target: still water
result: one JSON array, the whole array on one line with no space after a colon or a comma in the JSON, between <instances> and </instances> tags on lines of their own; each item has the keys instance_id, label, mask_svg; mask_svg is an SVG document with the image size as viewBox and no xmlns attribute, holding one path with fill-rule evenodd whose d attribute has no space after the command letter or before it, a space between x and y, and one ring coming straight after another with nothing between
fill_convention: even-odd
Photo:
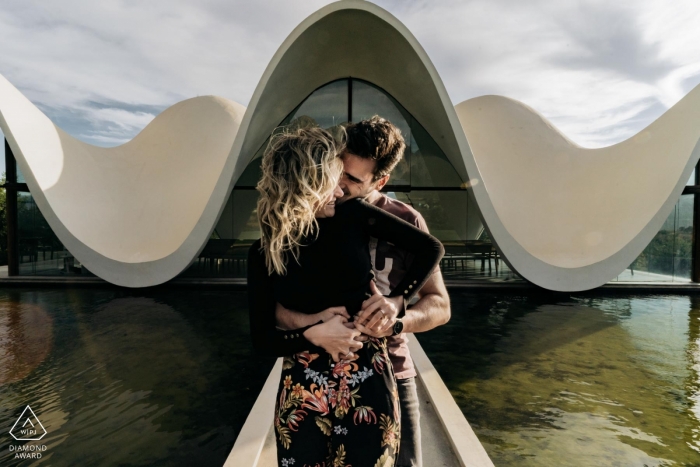
<instances>
[{"instance_id":1,"label":"still water","mask_svg":"<svg viewBox=\"0 0 700 467\"><path fill-rule=\"evenodd\" d=\"M18 289L0 289L0 465L109 466L222 466L275 360L252 356L248 334L246 293L184 290L163 290L158 292L126 291L118 289ZM26 405L30 406L47 432L41 441L16 442L8 433ZM18 461L10 450L25 443L46 446L41 459Z\"/></svg>"},{"instance_id":2,"label":"still water","mask_svg":"<svg viewBox=\"0 0 700 467\"><path fill-rule=\"evenodd\" d=\"M253 356L248 335L247 302L245 292L230 291L90 289L0 289L0 465L222 466L274 361ZM519 296L452 292L453 317L449 324L418 337L497 466L700 466L700 297L669 296L572 298ZM26 405L30 405L48 432L42 440L26 443L47 446L40 460L15 460L10 448L19 445L8 433Z\"/></svg>"},{"instance_id":3,"label":"still water","mask_svg":"<svg viewBox=\"0 0 700 467\"><path fill-rule=\"evenodd\" d=\"M420 341L491 457L496 466L700 466L700 297L670 296L579 298L543 298L461 293L452 293L453 318L447 325L418 337Z\"/></svg>"}]
</instances>

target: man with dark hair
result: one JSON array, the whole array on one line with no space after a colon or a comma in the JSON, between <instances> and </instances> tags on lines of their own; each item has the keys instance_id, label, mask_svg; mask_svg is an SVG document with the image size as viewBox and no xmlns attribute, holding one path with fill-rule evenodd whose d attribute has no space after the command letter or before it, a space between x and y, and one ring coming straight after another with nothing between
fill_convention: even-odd
<instances>
[{"instance_id":1,"label":"man with dark hair","mask_svg":"<svg viewBox=\"0 0 700 467\"><path fill-rule=\"evenodd\" d=\"M364 302L362 311L354 318L354 326L365 334L377 337L387 337L388 348L398 385L401 408L401 438L396 467L422 466L422 453L420 439L419 406L415 379L416 373L408 348L405 333L424 332L446 323L450 318L450 308L449 297L438 267L418 293L418 302L407 307L403 302L403 296L391 298L383 296L402 280L412 260L411 255L387 242L371 238L370 249L377 286L374 295ZM338 202L360 197L372 204L393 214L427 232L428 228L422 216L411 206L382 194L380 190L386 185L392 172L403 156L405 143L399 130L388 120L376 116L347 126L347 147L343 154L344 172L340 185L345 195ZM278 323L291 330L300 327L296 313L285 309L278 304L276 315ZM327 310L329 318L334 313L350 318L342 306ZM337 344L347 346L347 341L339 338ZM345 358L352 358L352 346ZM404 317L398 316L405 310Z\"/></svg>"},{"instance_id":2,"label":"man with dark hair","mask_svg":"<svg viewBox=\"0 0 700 467\"><path fill-rule=\"evenodd\" d=\"M419 300L407 309L402 319L397 317L403 305L380 294L386 294L402 279L412 259L406 252L383 240L371 239L370 252L374 266L375 277L379 292L365 302L363 309L355 319L356 328L375 337L387 336L389 352L398 384L401 407L401 439L399 455L396 462L397 467L422 466L422 452L420 442L419 405L415 381L416 373L409 352L405 333L424 332L446 323L450 318L450 308L449 297L438 267L418 294ZM347 147L343 155L344 173L340 186L345 194L338 202L360 197L427 232L428 228L421 214L410 206L379 192L389 180L391 173L403 156L405 144L398 128L383 118L375 117L347 126Z\"/></svg>"}]
</instances>

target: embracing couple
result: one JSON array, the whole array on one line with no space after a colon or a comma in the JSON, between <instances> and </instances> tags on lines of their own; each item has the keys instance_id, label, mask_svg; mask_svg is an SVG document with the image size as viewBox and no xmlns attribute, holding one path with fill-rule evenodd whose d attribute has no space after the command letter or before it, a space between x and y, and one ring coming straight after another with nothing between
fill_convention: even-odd
<instances>
[{"instance_id":1,"label":"embracing couple","mask_svg":"<svg viewBox=\"0 0 700 467\"><path fill-rule=\"evenodd\" d=\"M296 129L273 135L262 160L262 177L256 188L260 194L257 213L262 235L249 251L248 272L250 322L254 348L265 354L285 357L276 400L274 418L278 465L300 467L421 466L419 411L414 369L404 333L426 331L450 320L449 300L438 266L444 250L440 242L429 234L423 217L409 206L380 193L404 152L405 144L399 130L383 118L375 117L347 126L338 138L319 128Z\"/></svg>"}]
</instances>

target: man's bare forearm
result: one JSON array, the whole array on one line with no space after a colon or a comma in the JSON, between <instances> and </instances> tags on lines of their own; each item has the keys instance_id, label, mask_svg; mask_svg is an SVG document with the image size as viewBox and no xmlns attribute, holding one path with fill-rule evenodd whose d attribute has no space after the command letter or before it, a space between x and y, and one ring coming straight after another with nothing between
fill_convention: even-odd
<instances>
[{"instance_id":1,"label":"man's bare forearm","mask_svg":"<svg viewBox=\"0 0 700 467\"><path fill-rule=\"evenodd\" d=\"M443 281L440 271L436 271L430 278L419 292L420 298L416 304L407 309L405 315L402 320L404 325L403 330L404 333L412 333L425 332L448 322L451 316L450 302L448 293Z\"/></svg>"}]
</instances>

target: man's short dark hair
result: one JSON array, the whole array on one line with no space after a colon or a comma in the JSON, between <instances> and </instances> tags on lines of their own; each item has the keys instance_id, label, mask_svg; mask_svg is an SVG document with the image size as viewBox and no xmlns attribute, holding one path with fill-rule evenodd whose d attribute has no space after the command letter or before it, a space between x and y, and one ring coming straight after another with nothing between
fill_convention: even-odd
<instances>
[{"instance_id":1,"label":"man's short dark hair","mask_svg":"<svg viewBox=\"0 0 700 467\"><path fill-rule=\"evenodd\" d=\"M376 115L368 119L348 125L346 129L347 136L346 143L346 151L363 158L375 160L376 164L373 176L373 182L391 173L403 156L405 148L404 140L399 129L387 120Z\"/></svg>"}]
</instances>

